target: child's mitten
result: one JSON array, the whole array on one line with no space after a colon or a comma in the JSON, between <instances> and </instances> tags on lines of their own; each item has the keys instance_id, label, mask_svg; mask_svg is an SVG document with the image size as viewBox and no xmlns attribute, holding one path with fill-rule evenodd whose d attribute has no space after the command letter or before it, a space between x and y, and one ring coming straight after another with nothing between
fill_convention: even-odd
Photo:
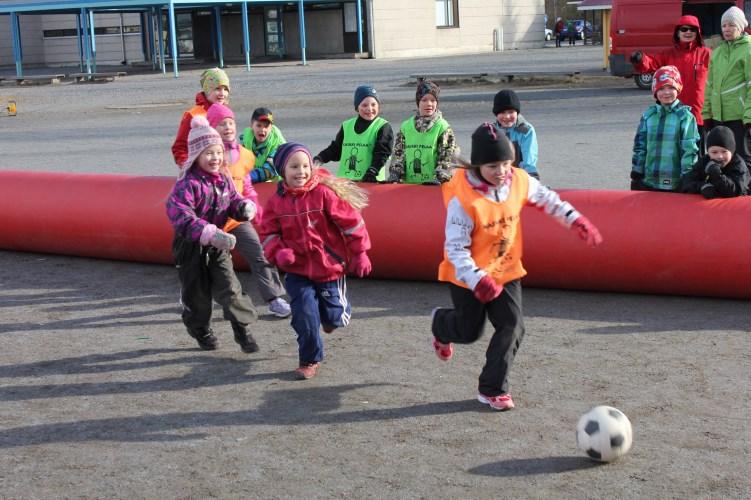
<instances>
[{"instance_id":1,"label":"child's mitten","mask_svg":"<svg viewBox=\"0 0 751 500\"><path fill-rule=\"evenodd\" d=\"M248 200L244 205L241 211L243 215L248 221L252 220L255 216L257 211L255 203L252 201Z\"/></svg>"},{"instance_id":2,"label":"child's mitten","mask_svg":"<svg viewBox=\"0 0 751 500\"><path fill-rule=\"evenodd\" d=\"M372 269L372 265L366 253L362 252L353 256L348 265L348 270L352 273L361 278L369 274Z\"/></svg>"},{"instance_id":3,"label":"child's mitten","mask_svg":"<svg viewBox=\"0 0 751 500\"><path fill-rule=\"evenodd\" d=\"M296 260L293 249L288 248L282 248L276 252L273 258L277 266L289 266L293 264Z\"/></svg>"},{"instance_id":4,"label":"child's mitten","mask_svg":"<svg viewBox=\"0 0 751 500\"><path fill-rule=\"evenodd\" d=\"M477 299L484 304L489 302L500 296L503 290L503 286L498 284L491 276L486 275L478 281L473 291L474 294Z\"/></svg>"},{"instance_id":5,"label":"child's mitten","mask_svg":"<svg viewBox=\"0 0 751 500\"><path fill-rule=\"evenodd\" d=\"M225 232L221 230L217 229L216 233L213 236L210 241L210 245L220 250L231 250L235 247L236 241L236 237L233 235Z\"/></svg>"},{"instance_id":6,"label":"child's mitten","mask_svg":"<svg viewBox=\"0 0 751 500\"><path fill-rule=\"evenodd\" d=\"M576 230L580 238L585 241L588 246L594 247L602 243L602 237L598 229L584 216L580 216L572 223L572 228Z\"/></svg>"}]
</instances>

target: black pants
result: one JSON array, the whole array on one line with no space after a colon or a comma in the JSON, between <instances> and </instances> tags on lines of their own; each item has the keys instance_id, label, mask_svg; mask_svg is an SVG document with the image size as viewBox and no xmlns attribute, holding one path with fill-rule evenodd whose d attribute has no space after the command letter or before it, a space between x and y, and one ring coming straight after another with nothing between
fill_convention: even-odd
<instances>
[{"instance_id":1,"label":"black pants","mask_svg":"<svg viewBox=\"0 0 751 500\"><path fill-rule=\"evenodd\" d=\"M256 314L252 301L248 295L243 292L241 285L234 272L230 253L211 247L203 247L197 242L193 242L176 235L173 241L173 254L181 285L181 298L183 306L182 320L187 328L200 328L210 326L213 305L212 298L223 307L224 318L232 322L246 325L255 319Z\"/></svg>"},{"instance_id":2,"label":"black pants","mask_svg":"<svg viewBox=\"0 0 751 500\"><path fill-rule=\"evenodd\" d=\"M486 315L495 329L486 352L486 361L479 378L479 392L487 396L496 396L509 392L508 375L525 333L522 311L522 289L520 279L505 284L501 295L486 305L477 300L471 290L449 283L449 287L454 309L440 309L436 312L432 326L432 334L442 343L468 344L477 341L483 333Z\"/></svg>"},{"instance_id":3,"label":"black pants","mask_svg":"<svg viewBox=\"0 0 751 500\"><path fill-rule=\"evenodd\" d=\"M715 122L716 125L723 125L729 128L733 133L736 144L736 149L735 153L743 159L750 170L751 168L751 131L745 127L742 120L730 120L732 121L719 122ZM710 132L711 130L706 131Z\"/></svg>"}]
</instances>

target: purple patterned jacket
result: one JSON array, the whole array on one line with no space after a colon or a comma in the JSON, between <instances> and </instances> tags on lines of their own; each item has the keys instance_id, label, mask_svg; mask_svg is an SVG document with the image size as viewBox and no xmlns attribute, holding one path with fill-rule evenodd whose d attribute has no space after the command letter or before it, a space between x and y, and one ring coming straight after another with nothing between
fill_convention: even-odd
<instances>
[{"instance_id":1,"label":"purple patterned jacket","mask_svg":"<svg viewBox=\"0 0 751 500\"><path fill-rule=\"evenodd\" d=\"M244 205L249 202L238 194L231 179L221 174L210 174L196 166L192 166L183 178L177 181L167 201L166 208L166 213L176 233L190 241L199 241L202 231L207 224L215 224L219 229L223 228L229 216L237 220L248 220L243 214Z\"/></svg>"}]
</instances>

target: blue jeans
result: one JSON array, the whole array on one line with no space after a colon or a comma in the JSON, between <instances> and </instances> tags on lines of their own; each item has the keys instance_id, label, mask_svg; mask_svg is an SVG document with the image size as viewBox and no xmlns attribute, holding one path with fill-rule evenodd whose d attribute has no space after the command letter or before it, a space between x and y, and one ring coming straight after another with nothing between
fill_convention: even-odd
<instances>
[{"instance_id":1,"label":"blue jeans","mask_svg":"<svg viewBox=\"0 0 751 500\"><path fill-rule=\"evenodd\" d=\"M312 281L305 277L297 274L287 273L285 279L286 290L291 300L292 319L291 324L297 335L299 354L299 361L301 365L319 362L324 358L323 343L320 332L321 326L330 327L341 327L349 324L351 313L351 306L346 297L346 277L343 276L337 280L321 283Z\"/></svg>"}]
</instances>

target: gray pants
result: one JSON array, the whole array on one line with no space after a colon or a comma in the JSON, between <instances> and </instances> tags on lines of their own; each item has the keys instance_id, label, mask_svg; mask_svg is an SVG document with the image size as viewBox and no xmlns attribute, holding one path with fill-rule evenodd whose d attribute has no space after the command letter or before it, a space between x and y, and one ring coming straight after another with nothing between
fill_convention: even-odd
<instances>
[{"instance_id":1,"label":"gray pants","mask_svg":"<svg viewBox=\"0 0 751 500\"><path fill-rule=\"evenodd\" d=\"M250 222L244 222L229 232L237 238L236 249L250 266L252 274L258 282L258 289L263 300L268 302L285 294L285 290L281 282L277 269L266 260L264 256L262 246L258 234Z\"/></svg>"},{"instance_id":2,"label":"gray pants","mask_svg":"<svg viewBox=\"0 0 751 500\"><path fill-rule=\"evenodd\" d=\"M229 252L210 247L205 247L176 235L173 241L173 253L181 284L181 299L183 306L182 320L187 328L206 328L210 326L212 311L212 299L222 306L225 319L244 326L255 320L256 314L253 304L249 296L243 292L242 287L234 272Z\"/></svg>"}]
</instances>

